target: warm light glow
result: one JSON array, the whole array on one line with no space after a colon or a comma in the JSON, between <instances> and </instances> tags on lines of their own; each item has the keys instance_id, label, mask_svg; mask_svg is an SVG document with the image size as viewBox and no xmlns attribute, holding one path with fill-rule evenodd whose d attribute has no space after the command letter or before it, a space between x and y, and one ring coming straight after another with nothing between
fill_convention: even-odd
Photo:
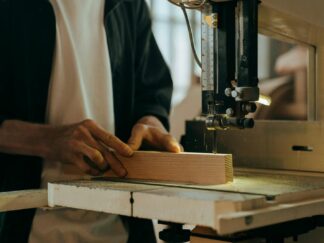
<instances>
[{"instance_id":1,"label":"warm light glow","mask_svg":"<svg viewBox=\"0 0 324 243\"><path fill-rule=\"evenodd\" d=\"M259 96L259 100L256 102L266 106L270 106L272 101L270 97L269 96L261 95Z\"/></svg>"}]
</instances>

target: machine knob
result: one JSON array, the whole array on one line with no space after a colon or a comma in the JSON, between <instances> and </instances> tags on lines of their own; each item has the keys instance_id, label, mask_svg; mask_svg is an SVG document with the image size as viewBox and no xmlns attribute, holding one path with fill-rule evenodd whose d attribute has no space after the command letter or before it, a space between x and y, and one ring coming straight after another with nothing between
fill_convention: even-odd
<instances>
[{"instance_id":1,"label":"machine knob","mask_svg":"<svg viewBox=\"0 0 324 243\"><path fill-rule=\"evenodd\" d=\"M224 92L227 97L230 97L232 92L232 89L230 88L226 88Z\"/></svg>"},{"instance_id":2,"label":"machine knob","mask_svg":"<svg viewBox=\"0 0 324 243\"><path fill-rule=\"evenodd\" d=\"M238 91L234 90L231 92L231 96L234 98L238 97L239 95Z\"/></svg>"}]
</instances>

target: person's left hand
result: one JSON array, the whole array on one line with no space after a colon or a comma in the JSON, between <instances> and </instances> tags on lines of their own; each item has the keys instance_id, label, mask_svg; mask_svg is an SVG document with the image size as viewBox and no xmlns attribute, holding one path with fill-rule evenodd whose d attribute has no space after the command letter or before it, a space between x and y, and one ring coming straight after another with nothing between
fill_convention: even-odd
<instances>
[{"instance_id":1,"label":"person's left hand","mask_svg":"<svg viewBox=\"0 0 324 243\"><path fill-rule=\"evenodd\" d=\"M181 152L181 146L174 137L167 132L163 125L156 117L152 116L145 116L138 121L133 128L130 139L128 141L128 145L135 151L139 149L143 145L147 146L151 148L163 151L173 152L177 153Z\"/></svg>"}]
</instances>

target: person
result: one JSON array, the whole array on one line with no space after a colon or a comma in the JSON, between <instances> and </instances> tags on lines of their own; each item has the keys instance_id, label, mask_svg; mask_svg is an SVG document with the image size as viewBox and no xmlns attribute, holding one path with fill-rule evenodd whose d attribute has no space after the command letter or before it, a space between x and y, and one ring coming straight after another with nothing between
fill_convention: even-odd
<instances>
[{"instance_id":1,"label":"person","mask_svg":"<svg viewBox=\"0 0 324 243\"><path fill-rule=\"evenodd\" d=\"M180 147L176 140L168 133L169 125L168 119L172 89L172 82L169 71L158 48L152 32L148 8L144 0L68 0L1 0L0 6L0 191L8 191L46 187L48 181L80 178L86 174L99 175L109 169L113 170L118 176L124 177L128 173L112 152L131 157L133 152L143 146L173 152L180 152ZM1 213L0 218L0 242L121 242L155 242L150 221L121 218L113 215L69 209L61 209L46 211L38 209Z\"/></svg>"}]
</instances>

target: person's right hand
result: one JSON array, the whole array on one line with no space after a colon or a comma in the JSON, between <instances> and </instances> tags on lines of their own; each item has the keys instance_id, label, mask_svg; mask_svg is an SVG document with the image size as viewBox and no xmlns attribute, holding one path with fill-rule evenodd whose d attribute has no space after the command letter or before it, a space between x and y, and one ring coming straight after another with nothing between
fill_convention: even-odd
<instances>
[{"instance_id":1,"label":"person's right hand","mask_svg":"<svg viewBox=\"0 0 324 243\"><path fill-rule=\"evenodd\" d=\"M113 150L117 153L123 156L129 157L133 154L133 150L114 135L107 132L93 121L91 120L86 120L79 123L70 125L56 127L52 129L48 138L48 151L44 158L53 161L60 161L64 163L72 163L79 167L85 173L93 175L98 175L102 172L110 168L111 168L116 175L122 177L127 176L127 171L116 157L110 150Z\"/></svg>"}]
</instances>

